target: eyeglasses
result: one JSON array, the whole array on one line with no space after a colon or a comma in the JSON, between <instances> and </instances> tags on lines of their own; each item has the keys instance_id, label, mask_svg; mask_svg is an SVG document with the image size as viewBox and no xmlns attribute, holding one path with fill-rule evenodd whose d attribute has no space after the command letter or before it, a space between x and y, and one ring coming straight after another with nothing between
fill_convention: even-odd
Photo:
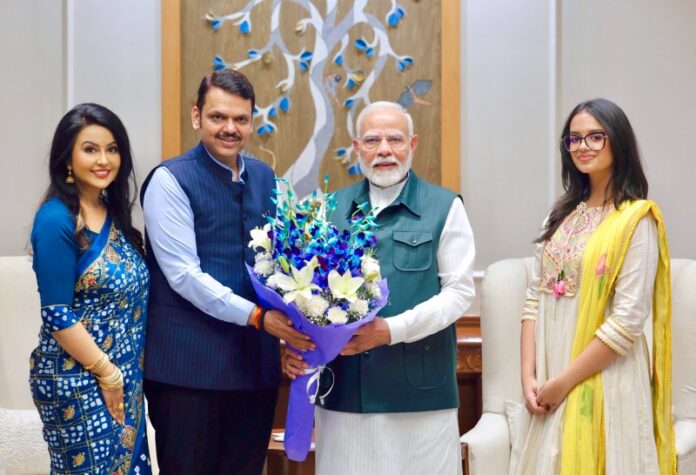
<instances>
[{"instance_id":1,"label":"eyeglasses","mask_svg":"<svg viewBox=\"0 0 696 475\"><path fill-rule=\"evenodd\" d=\"M583 141L590 150L595 151L601 151L605 146L608 135L604 132L592 132L583 137L576 135L567 135L562 137L562 142L565 149L569 152L574 152L579 149Z\"/></svg>"},{"instance_id":2,"label":"eyeglasses","mask_svg":"<svg viewBox=\"0 0 696 475\"><path fill-rule=\"evenodd\" d=\"M382 136L376 135L368 135L363 137L359 139L364 148L369 149L375 149L381 145L382 141L386 139L388 146L393 149L398 149L403 147L406 143L406 137L401 135L395 134L393 135Z\"/></svg>"}]
</instances>

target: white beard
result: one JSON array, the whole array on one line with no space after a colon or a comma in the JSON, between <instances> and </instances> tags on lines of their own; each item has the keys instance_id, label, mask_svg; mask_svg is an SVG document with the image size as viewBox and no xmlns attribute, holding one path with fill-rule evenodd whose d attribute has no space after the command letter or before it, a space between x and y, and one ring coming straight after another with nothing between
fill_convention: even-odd
<instances>
[{"instance_id":1,"label":"white beard","mask_svg":"<svg viewBox=\"0 0 696 475\"><path fill-rule=\"evenodd\" d=\"M362 170L369 182L381 188L387 188L401 182L406 176L411 168L413 153L410 149L405 162L401 162L392 156L376 158L369 165L358 155L358 159ZM398 167L393 170L385 171L375 167L376 164L393 163Z\"/></svg>"}]
</instances>

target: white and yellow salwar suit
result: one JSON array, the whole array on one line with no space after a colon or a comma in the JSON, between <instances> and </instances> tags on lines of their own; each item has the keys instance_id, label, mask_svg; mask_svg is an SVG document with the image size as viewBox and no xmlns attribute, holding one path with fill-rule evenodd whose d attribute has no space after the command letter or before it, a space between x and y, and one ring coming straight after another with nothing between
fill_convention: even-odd
<instances>
[{"instance_id":1,"label":"white and yellow salwar suit","mask_svg":"<svg viewBox=\"0 0 696 475\"><path fill-rule=\"evenodd\" d=\"M648 200L625 202L619 209L589 208L582 203L568 215L551 239L537 246L535 263L522 319L536 320L536 376L539 387L562 372L595 337L620 355L611 365L576 386L554 413L535 417L523 408L518 432L514 434L510 473L535 475L568 474L657 474L674 473L676 464L671 414L671 312L669 276L669 257L661 215L656 205ZM643 330L652 311L654 338L652 365ZM552 293L560 270L565 274L566 294L557 298Z\"/></svg>"}]
</instances>

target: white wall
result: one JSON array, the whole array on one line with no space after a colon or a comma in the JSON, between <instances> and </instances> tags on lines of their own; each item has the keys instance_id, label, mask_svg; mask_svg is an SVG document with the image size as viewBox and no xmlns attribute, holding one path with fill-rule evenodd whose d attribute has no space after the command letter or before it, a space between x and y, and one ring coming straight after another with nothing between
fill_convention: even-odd
<instances>
[{"instance_id":1,"label":"white wall","mask_svg":"<svg viewBox=\"0 0 696 475\"><path fill-rule=\"evenodd\" d=\"M0 212L0 255L22 255L28 239L32 219L40 198L48 183L47 158L53 131L64 109L64 72L62 7L60 2L47 2L39 0L3 0L0 4L0 102L2 106L0 116Z\"/></svg>"},{"instance_id":2,"label":"white wall","mask_svg":"<svg viewBox=\"0 0 696 475\"><path fill-rule=\"evenodd\" d=\"M691 146L696 123L696 3L679 0L626 0L611 2L599 0L466 0L462 15L462 39L463 63L462 190L477 241L477 270L483 270L498 259L531 255L538 228L560 190L560 159L557 142L565 117L579 101L601 96L617 102L626 112L635 129L642 150L650 187L650 197L658 202L665 217L672 257L696 258L696 221L692 203L696 202L696 158Z\"/></svg>"},{"instance_id":3,"label":"white wall","mask_svg":"<svg viewBox=\"0 0 696 475\"><path fill-rule=\"evenodd\" d=\"M0 10L0 100L3 105L0 120L0 203L2 230L0 234L0 255L19 255L25 253L33 217L48 182L48 154L53 133L60 118L70 107L82 102L96 102L111 108L123 121L128 131L136 165L136 175L140 182L160 159L160 0L70 0L56 1L34 0L1 0ZM137 223L141 222L139 210L135 218Z\"/></svg>"},{"instance_id":4,"label":"white wall","mask_svg":"<svg viewBox=\"0 0 696 475\"><path fill-rule=\"evenodd\" d=\"M626 2L608 2L600 0L570 1L563 2L561 21L563 37L560 99L565 114L583 99L602 96L612 99L624 109L635 130L640 145L650 189L649 197L656 200L664 215L672 257L696 258L696 213L693 206L696 201L696 151L693 139L696 127L696 3L679 0L632 0L629 8Z\"/></svg>"},{"instance_id":5,"label":"white wall","mask_svg":"<svg viewBox=\"0 0 696 475\"><path fill-rule=\"evenodd\" d=\"M553 41L549 29L551 12L546 1L487 0L466 2L462 33L465 70L462 76L463 106L465 128L462 135L462 192L475 235L477 247L476 269L483 270L491 263L505 257L525 256L531 253L531 242L538 234L538 230L550 202L555 178L555 161L550 158L550 144L555 133L553 129L555 106L552 93L554 64Z\"/></svg>"}]
</instances>

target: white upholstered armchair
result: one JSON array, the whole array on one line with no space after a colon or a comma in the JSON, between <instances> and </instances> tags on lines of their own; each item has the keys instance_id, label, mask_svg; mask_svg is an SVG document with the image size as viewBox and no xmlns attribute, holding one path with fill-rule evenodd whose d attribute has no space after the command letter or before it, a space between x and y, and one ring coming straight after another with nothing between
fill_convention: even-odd
<instances>
[{"instance_id":1,"label":"white upholstered armchair","mask_svg":"<svg viewBox=\"0 0 696 475\"><path fill-rule=\"evenodd\" d=\"M42 434L42 425L37 411L33 403L29 388L29 361L30 353L37 344L37 337L41 323L39 299L35 275L31 267L31 259L26 256L1 256L0 261L0 475L27 474L49 474L49 455Z\"/></svg>"},{"instance_id":2,"label":"white upholstered armchair","mask_svg":"<svg viewBox=\"0 0 696 475\"><path fill-rule=\"evenodd\" d=\"M483 414L475 427L461 437L461 442L468 444L468 462L470 475L507 475L511 452L510 428L516 426L518 410L526 410L521 404L522 399L520 379L519 347L521 310L524 302L527 284L531 276L532 258L499 260L488 268L481 286L481 319L483 372L482 377L483 401ZM679 474L696 474L696 344L696 260L672 259L671 264L672 279L673 335L673 400ZM649 321L645 329L652 328Z\"/></svg>"}]
</instances>

